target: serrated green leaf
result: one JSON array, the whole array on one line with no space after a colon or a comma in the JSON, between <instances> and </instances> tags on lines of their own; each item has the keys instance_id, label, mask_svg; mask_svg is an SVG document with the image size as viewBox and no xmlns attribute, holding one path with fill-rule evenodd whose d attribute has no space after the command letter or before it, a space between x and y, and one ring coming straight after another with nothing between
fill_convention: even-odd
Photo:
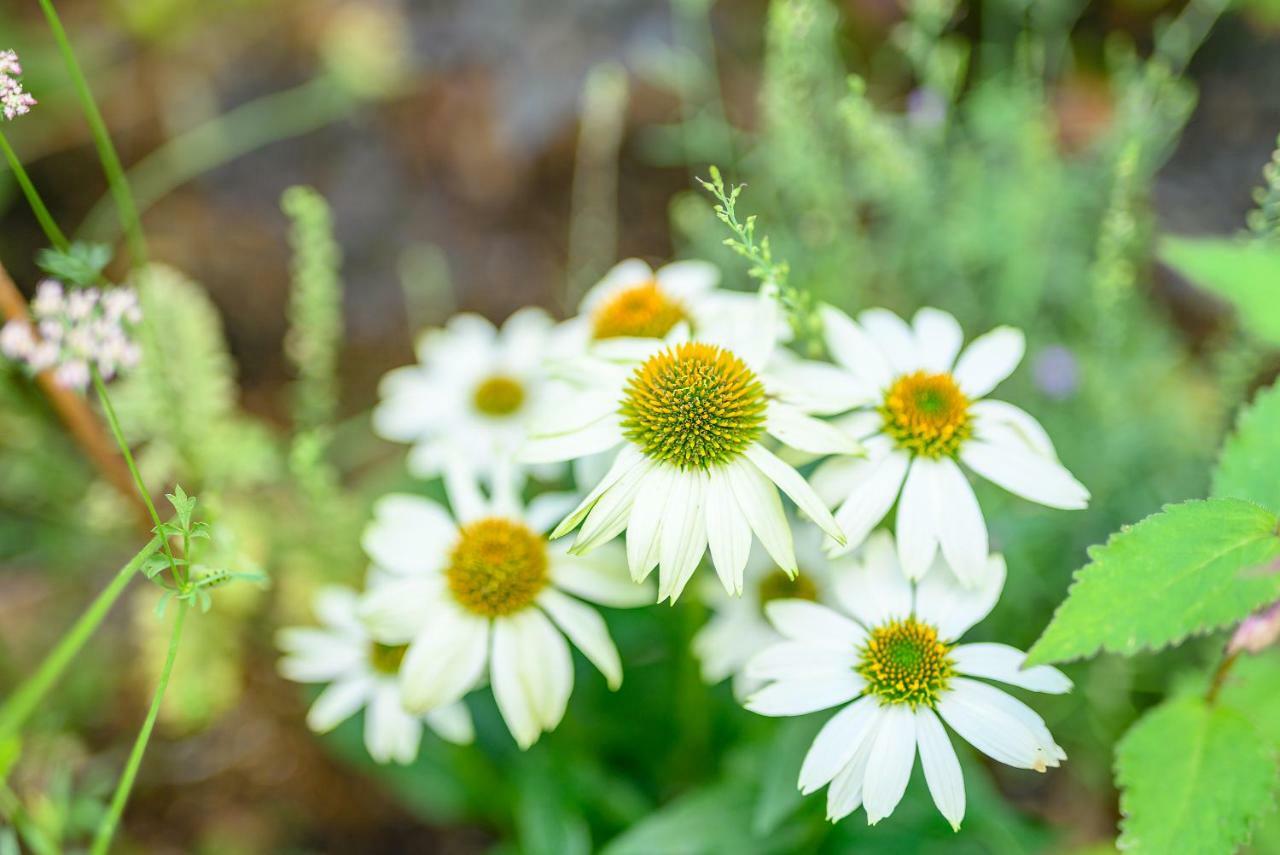
<instances>
[{"instance_id":1,"label":"serrated green leaf","mask_svg":"<svg viewBox=\"0 0 1280 855\"><path fill-rule=\"evenodd\" d=\"M1253 501L1276 513L1280 513L1280 383L1258 394L1250 406L1241 412L1235 430L1225 443L1212 479L1212 496L1229 497Z\"/></svg>"},{"instance_id":2,"label":"serrated green leaf","mask_svg":"<svg viewBox=\"0 0 1280 855\"><path fill-rule=\"evenodd\" d=\"M1163 260L1194 283L1230 301L1237 308L1241 325L1258 337L1273 344L1280 344L1280 247L1259 242L1250 243L1225 239L1165 238L1160 253Z\"/></svg>"},{"instance_id":3,"label":"serrated green leaf","mask_svg":"<svg viewBox=\"0 0 1280 855\"><path fill-rule=\"evenodd\" d=\"M1248 573L1280 555L1280 538L1277 516L1253 503L1237 499L1217 498L1167 506L1163 511L1113 535L1106 544L1090 549L1091 562L1077 572L1066 599L1058 608L1050 624L1028 654L1027 665L1066 661L1094 655L1099 649L1129 655L1144 649L1156 650L1194 634L1208 632L1240 620L1259 607L1280 597L1280 574Z\"/></svg>"},{"instance_id":4,"label":"serrated green leaf","mask_svg":"<svg viewBox=\"0 0 1280 855\"><path fill-rule=\"evenodd\" d=\"M1269 740L1276 749L1280 751L1280 650L1272 650L1256 655L1242 654L1225 679L1218 697L1219 704L1237 711L1254 725L1262 737Z\"/></svg>"},{"instance_id":5,"label":"serrated green leaf","mask_svg":"<svg viewBox=\"0 0 1280 855\"><path fill-rule=\"evenodd\" d=\"M1254 727L1234 710L1205 704L1198 696L1172 700L1146 714L1129 731L1117 746L1116 777L1120 788L1121 832L1118 844L1123 851L1155 855L1217 855L1232 852L1247 841L1258 820L1272 809L1278 768L1275 747L1260 738Z\"/></svg>"}]
</instances>

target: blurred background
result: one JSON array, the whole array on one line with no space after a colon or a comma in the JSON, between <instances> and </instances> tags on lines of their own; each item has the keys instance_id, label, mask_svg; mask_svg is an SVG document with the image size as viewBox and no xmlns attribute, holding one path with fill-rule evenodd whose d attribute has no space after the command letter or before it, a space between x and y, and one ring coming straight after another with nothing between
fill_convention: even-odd
<instances>
[{"instance_id":1,"label":"blurred background","mask_svg":"<svg viewBox=\"0 0 1280 855\"><path fill-rule=\"evenodd\" d=\"M1117 816L1110 766L1113 741L1142 710L1213 659L1221 638L1134 660L1104 658L1068 669L1079 691L1040 705L1072 762L1045 778L969 761L970 818L958 837L933 813L920 780L893 819L869 831L857 817L829 830L816 797L764 830L751 822L762 772L809 737L738 709L725 686L702 689L685 647L705 616L694 602L655 614L609 616L630 671L619 695L583 679L562 729L519 757L492 710L478 703L481 746L460 750L431 739L409 769L376 769L362 755L355 723L321 741L304 729L308 692L275 676L274 628L308 619L309 592L325 581L358 584L366 568L357 540L371 500L391 489L419 489L403 470L403 450L373 439L367 419L381 374L411 360L414 333L467 309L499 321L524 304L568 316L583 291L618 258L710 257L735 288L750 285L694 179L715 162L730 180L748 182L741 204L792 267L792 282L851 310L879 304L907 314L928 303L954 312L971 335L1003 322L1028 330L1029 360L1002 392L1042 420L1096 501L1086 514L1053 514L982 487L978 493L1011 568L1007 595L982 632L1024 647L1036 638L1091 544L1170 501L1205 494L1208 466L1236 408L1280 363L1240 334L1227 310L1157 263L1158 235L1241 232L1280 127L1280 3L1162 2L807 0L560 0L554 3L273 0L64 0L59 6L135 187L154 258L174 268L166 326L191 360L202 437L168 437L149 415L146 395L120 390L152 483L180 481L204 500L225 532L229 562L264 569L271 588L229 587L191 631L125 822L121 852L554 852L565 827L590 850L659 851L624 831L644 826L702 829L699 851L1107 852ZM121 502L79 457L32 385L8 368L0 374L0 687L15 686L137 543ZM31 812L73 844L95 820L143 712L166 640L151 591L139 585L32 724L12 786ZM280 196L297 183L314 187L331 205L345 291L330 462L313 490L293 430L288 349L291 244ZM19 50L38 109L4 129L66 232L116 246L122 238L85 122L36 4L0 0L0 47ZM42 235L8 172L0 174L0 259L25 292L34 289ZM1280 842L1272 828L1256 851Z\"/></svg>"}]
</instances>

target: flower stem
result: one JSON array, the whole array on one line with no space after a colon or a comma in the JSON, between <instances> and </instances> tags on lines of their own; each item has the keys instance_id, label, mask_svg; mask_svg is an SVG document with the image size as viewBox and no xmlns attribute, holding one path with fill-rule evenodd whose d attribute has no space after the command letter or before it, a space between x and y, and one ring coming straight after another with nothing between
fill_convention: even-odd
<instances>
[{"instance_id":1,"label":"flower stem","mask_svg":"<svg viewBox=\"0 0 1280 855\"><path fill-rule=\"evenodd\" d=\"M63 26L51 0L38 0L64 60L88 123L122 223L127 236L130 253L134 266L146 265L147 260L147 248L136 207L120 160L100 111Z\"/></svg>"},{"instance_id":2,"label":"flower stem","mask_svg":"<svg viewBox=\"0 0 1280 855\"><path fill-rule=\"evenodd\" d=\"M14 735L59 678L67 666L97 629L130 580L148 558L161 547L161 539L158 534L122 568L108 586L102 591L43 661L33 676L23 683L0 709L0 744Z\"/></svg>"},{"instance_id":3,"label":"flower stem","mask_svg":"<svg viewBox=\"0 0 1280 855\"><path fill-rule=\"evenodd\" d=\"M119 780L108 812L98 826L91 851L93 855L106 855L128 799L144 753L154 727L173 668L189 603L184 600L179 602L178 609L170 639L166 659L159 678L147 716L140 730L126 765Z\"/></svg>"},{"instance_id":4,"label":"flower stem","mask_svg":"<svg viewBox=\"0 0 1280 855\"><path fill-rule=\"evenodd\" d=\"M97 367L92 367L91 372L93 384L116 442L124 458L138 492L146 507L157 534L161 532L161 522L149 492L138 470L132 453L123 435L118 419ZM176 583L185 582L167 538L162 538L162 545L169 562Z\"/></svg>"},{"instance_id":5,"label":"flower stem","mask_svg":"<svg viewBox=\"0 0 1280 855\"><path fill-rule=\"evenodd\" d=\"M0 146L20 187L41 227L52 246L61 251L66 251L69 246L68 240L51 215L22 164L4 134L0 132Z\"/></svg>"},{"instance_id":6,"label":"flower stem","mask_svg":"<svg viewBox=\"0 0 1280 855\"><path fill-rule=\"evenodd\" d=\"M1235 651L1224 656L1217 668L1205 697L1205 702L1210 705L1214 704L1225 683L1226 679L1239 657L1240 651Z\"/></svg>"}]
</instances>

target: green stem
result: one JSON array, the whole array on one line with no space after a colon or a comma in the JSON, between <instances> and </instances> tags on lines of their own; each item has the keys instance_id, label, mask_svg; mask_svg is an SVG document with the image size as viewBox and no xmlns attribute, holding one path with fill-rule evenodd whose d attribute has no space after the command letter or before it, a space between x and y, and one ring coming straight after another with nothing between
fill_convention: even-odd
<instances>
[{"instance_id":1,"label":"green stem","mask_svg":"<svg viewBox=\"0 0 1280 855\"><path fill-rule=\"evenodd\" d=\"M97 629L114 603L119 597L133 576L161 545L161 538L157 535L123 567L42 662L35 674L22 685L0 708L0 743L13 736L56 682L71 661Z\"/></svg>"},{"instance_id":2,"label":"green stem","mask_svg":"<svg viewBox=\"0 0 1280 855\"><path fill-rule=\"evenodd\" d=\"M117 152L68 37L51 0L38 0L63 57L88 123L122 223L127 234L130 253L135 267L145 265L147 261L147 248L137 210Z\"/></svg>"},{"instance_id":3,"label":"green stem","mask_svg":"<svg viewBox=\"0 0 1280 855\"><path fill-rule=\"evenodd\" d=\"M4 134L0 132L0 146L20 187L40 225L52 246L61 251L67 251L69 242L54 220L44 203L22 164Z\"/></svg>"},{"instance_id":4,"label":"green stem","mask_svg":"<svg viewBox=\"0 0 1280 855\"><path fill-rule=\"evenodd\" d=\"M146 748L155 724L176 658L182 631L189 604L185 601L180 601L169 643L166 659L158 681L149 711L135 742L127 763L118 783L108 812L99 825L92 846L92 855L106 855L128 799Z\"/></svg>"},{"instance_id":5,"label":"green stem","mask_svg":"<svg viewBox=\"0 0 1280 855\"><path fill-rule=\"evenodd\" d=\"M116 442L122 454L139 493L158 534L160 533L162 524L149 492L140 474L131 451L124 437L117 417L99 372L93 367L92 372L93 384ZM175 583L181 584L186 581L179 571L178 565L167 538L162 538L162 545L169 562Z\"/></svg>"},{"instance_id":6,"label":"green stem","mask_svg":"<svg viewBox=\"0 0 1280 855\"><path fill-rule=\"evenodd\" d=\"M336 120L349 110L352 102L341 94L327 78L320 78L291 89L267 95L239 106L172 139L133 166L128 177L139 209L144 211L185 183L221 165L274 142L302 135ZM109 200L105 197L96 203L78 230L80 235L100 240L114 239Z\"/></svg>"}]
</instances>

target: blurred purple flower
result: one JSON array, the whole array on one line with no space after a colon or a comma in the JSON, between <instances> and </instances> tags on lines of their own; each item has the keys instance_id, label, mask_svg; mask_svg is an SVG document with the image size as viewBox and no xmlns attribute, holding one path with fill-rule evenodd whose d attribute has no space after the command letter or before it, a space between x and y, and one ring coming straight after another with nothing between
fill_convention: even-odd
<instances>
[{"instance_id":1,"label":"blurred purple flower","mask_svg":"<svg viewBox=\"0 0 1280 855\"><path fill-rule=\"evenodd\" d=\"M932 129L942 126L947 119L948 107L946 100L936 90L926 87L919 87L908 94L906 105L908 122L917 129Z\"/></svg>"},{"instance_id":2,"label":"blurred purple flower","mask_svg":"<svg viewBox=\"0 0 1280 855\"><path fill-rule=\"evenodd\" d=\"M1228 654L1234 654L1244 651L1256 654L1280 640L1280 601L1244 619L1228 643Z\"/></svg>"},{"instance_id":3,"label":"blurred purple flower","mask_svg":"<svg viewBox=\"0 0 1280 855\"><path fill-rule=\"evenodd\" d=\"M1032 371L1036 386L1046 395L1056 400L1063 400L1073 396L1079 385L1079 363L1073 353L1065 347L1054 345L1040 350L1033 359Z\"/></svg>"}]
</instances>

